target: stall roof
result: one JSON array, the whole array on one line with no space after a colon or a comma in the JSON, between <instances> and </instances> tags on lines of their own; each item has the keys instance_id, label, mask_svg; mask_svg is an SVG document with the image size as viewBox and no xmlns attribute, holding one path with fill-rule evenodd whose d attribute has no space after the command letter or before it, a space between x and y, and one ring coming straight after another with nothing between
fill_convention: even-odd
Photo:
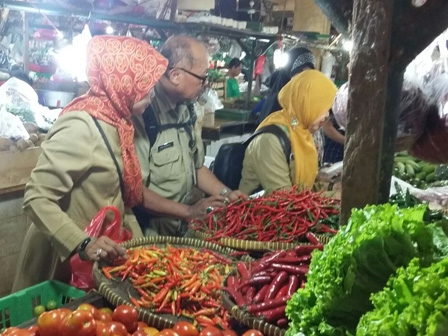
<instances>
[{"instance_id":1,"label":"stall roof","mask_svg":"<svg viewBox=\"0 0 448 336\"><path fill-rule=\"evenodd\" d=\"M1 6L8 9L40 14L76 17L81 18L127 23L145 26L157 29L167 29L175 31L196 31L219 36L224 35L233 38L248 38L269 41L277 35L263 33L245 29L238 29L211 24L201 23L182 23L159 20L141 16L121 15L110 15L104 12L98 11L92 11L87 8L70 9L46 3L36 4L23 1L3 0L0 3Z\"/></svg>"}]
</instances>

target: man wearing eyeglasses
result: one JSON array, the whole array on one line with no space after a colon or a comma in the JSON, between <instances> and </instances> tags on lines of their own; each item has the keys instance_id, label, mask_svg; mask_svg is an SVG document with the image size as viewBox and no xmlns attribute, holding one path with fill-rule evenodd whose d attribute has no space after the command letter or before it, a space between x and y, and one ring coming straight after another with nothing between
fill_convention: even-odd
<instances>
[{"instance_id":1,"label":"man wearing eyeglasses","mask_svg":"<svg viewBox=\"0 0 448 336\"><path fill-rule=\"evenodd\" d=\"M160 51L170 62L167 71L155 88L155 96L143 116L144 126L136 124L135 142L141 165L144 182L148 188L168 200L165 204L161 202L154 203L154 211L159 216L144 214L140 210L135 211L144 232L149 235L183 236L186 231L186 222L192 219L201 219L210 211L242 196L241 192L231 190L221 183L208 168L204 166L204 151L200 131L196 125L196 115L193 108L193 103L202 92L207 82L207 71L209 64L209 55L203 44L194 38L186 36L174 36L167 40ZM143 126L152 147L145 149L143 140L140 145L139 139ZM198 189L210 197L200 200Z\"/></svg>"}]
</instances>

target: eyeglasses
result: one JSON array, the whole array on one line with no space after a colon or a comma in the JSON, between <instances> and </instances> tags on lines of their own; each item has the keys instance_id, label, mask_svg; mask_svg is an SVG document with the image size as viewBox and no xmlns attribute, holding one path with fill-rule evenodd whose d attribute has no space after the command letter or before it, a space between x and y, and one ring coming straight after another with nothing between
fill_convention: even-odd
<instances>
[{"instance_id":1,"label":"eyeglasses","mask_svg":"<svg viewBox=\"0 0 448 336\"><path fill-rule=\"evenodd\" d=\"M208 73L204 76L200 76L183 68L179 67L173 67L169 69L177 69L181 70L194 77L200 80L202 85L203 85L207 82L208 78Z\"/></svg>"}]
</instances>

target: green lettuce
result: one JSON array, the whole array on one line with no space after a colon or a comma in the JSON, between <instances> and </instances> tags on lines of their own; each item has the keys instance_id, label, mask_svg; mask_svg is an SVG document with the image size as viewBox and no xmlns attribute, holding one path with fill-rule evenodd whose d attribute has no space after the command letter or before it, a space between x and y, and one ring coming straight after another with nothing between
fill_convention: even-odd
<instances>
[{"instance_id":1,"label":"green lettuce","mask_svg":"<svg viewBox=\"0 0 448 336\"><path fill-rule=\"evenodd\" d=\"M314 251L305 289L300 289L288 303L286 312L290 322L289 336L301 332L308 336L329 335L333 336L355 334L360 317L374 308L369 299L371 295L383 289L391 275L395 274L397 269L408 264L413 258L418 257L423 266L428 266L443 254L443 246L447 244L448 239L442 230L438 230L439 249L433 244L435 226L424 224L423 217L427 206L419 206L408 209L399 209L394 205L387 204L379 206L369 206L361 210L353 210L348 225L342 228L323 251Z\"/></svg>"},{"instance_id":2,"label":"green lettuce","mask_svg":"<svg viewBox=\"0 0 448 336\"><path fill-rule=\"evenodd\" d=\"M400 268L395 276L388 281L387 286L384 290L372 295L372 299L375 309L365 314L361 319L357 329L356 336L390 335L399 336L415 335L420 336L437 336L448 335L448 258L423 269L418 259L413 259L407 268Z\"/></svg>"}]
</instances>

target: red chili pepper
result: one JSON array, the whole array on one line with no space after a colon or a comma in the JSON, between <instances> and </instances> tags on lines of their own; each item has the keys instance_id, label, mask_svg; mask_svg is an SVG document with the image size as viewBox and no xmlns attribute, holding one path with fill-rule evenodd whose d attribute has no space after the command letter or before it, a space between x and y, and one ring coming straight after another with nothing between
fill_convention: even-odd
<instances>
[{"instance_id":1,"label":"red chili pepper","mask_svg":"<svg viewBox=\"0 0 448 336\"><path fill-rule=\"evenodd\" d=\"M256 303L263 302L265 299L266 294L270 286L268 283L261 288L255 296L253 302Z\"/></svg>"},{"instance_id":2,"label":"red chili pepper","mask_svg":"<svg viewBox=\"0 0 448 336\"><path fill-rule=\"evenodd\" d=\"M251 287L247 290L246 294L245 299L247 303L250 303L254 301L254 296L255 298L256 291L255 287Z\"/></svg>"},{"instance_id":3,"label":"red chili pepper","mask_svg":"<svg viewBox=\"0 0 448 336\"><path fill-rule=\"evenodd\" d=\"M287 294L285 295L288 297L292 297L293 294L297 291L299 284L299 278L295 275L291 275L289 278Z\"/></svg>"},{"instance_id":4,"label":"red chili pepper","mask_svg":"<svg viewBox=\"0 0 448 336\"><path fill-rule=\"evenodd\" d=\"M267 301L257 304L247 306L247 309L249 313L253 314L271 309L276 308L280 306L284 306L286 303L290 298L291 297L282 297L284 298L275 299Z\"/></svg>"},{"instance_id":5,"label":"red chili pepper","mask_svg":"<svg viewBox=\"0 0 448 336\"><path fill-rule=\"evenodd\" d=\"M275 297L275 299L276 299L288 296L287 293L288 295L288 288L289 288L288 284L285 284L285 285L281 287L279 291L277 293Z\"/></svg>"},{"instance_id":6,"label":"red chili pepper","mask_svg":"<svg viewBox=\"0 0 448 336\"><path fill-rule=\"evenodd\" d=\"M273 268L278 270L287 272L291 274L300 275L305 275L308 271L309 267L307 266L300 266L284 264L276 264L276 263L271 265Z\"/></svg>"},{"instance_id":7,"label":"red chili pepper","mask_svg":"<svg viewBox=\"0 0 448 336\"><path fill-rule=\"evenodd\" d=\"M259 315L265 317L267 322L271 322L276 321L280 319L285 318L285 313L286 305L284 305L273 309L261 312Z\"/></svg>"},{"instance_id":8,"label":"red chili pepper","mask_svg":"<svg viewBox=\"0 0 448 336\"><path fill-rule=\"evenodd\" d=\"M300 246L296 246L295 249L297 256L310 255L312 251L313 251L316 249L323 250L323 245L298 245Z\"/></svg>"},{"instance_id":9,"label":"red chili pepper","mask_svg":"<svg viewBox=\"0 0 448 336\"><path fill-rule=\"evenodd\" d=\"M281 328L287 327L288 325L288 320L286 318L282 318L277 321L277 325Z\"/></svg>"},{"instance_id":10,"label":"red chili pepper","mask_svg":"<svg viewBox=\"0 0 448 336\"><path fill-rule=\"evenodd\" d=\"M221 289L227 291L230 295L235 301L238 306L240 307L246 304L245 300L242 294L234 288L224 287Z\"/></svg>"},{"instance_id":11,"label":"red chili pepper","mask_svg":"<svg viewBox=\"0 0 448 336\"><path fill-rule=\"evenodd\" d=\"M236 267L237 265L237 269L240 275L243 279L248 279L250 276L249 272L246 267L246 265L242 262L237 262Z\"/></svg>"},{"instance_id":12,"label":"red chili pepper","mask_svg":"<svg viewBox=\"0 0 448 336\"><path fill-rule=\"evenodd\" d=\"M289 277L287 272L285 271L281 271L274 279L270 285L265 300L270 300L275 298L275 296L282 286L287 282Z\"/></svg>"},{"instance_id":13,"label":"red chili pepper","mask_svg":"<svg viewBox=\"0 0 448 336\"><path fill-rule=\"evenodd\" d=\"M308 232L306 235L307 240L314 245L321 245L321 243L317 238L312 232Z\"/></svg>"},{"instance_id":14,"label":"red chili pepper","mask_svg":"<svg viewBox=\"0 0 448 336\"><path fill-rule=\"evenodd\" d=\"M136 307L137 308L139 309L140 308L140 304L134 297L130 297L131 304L132 302Z\"/></svg>"},{"instance_id":15,"label":"red chili pepper","mask_svg":"<svg viewBox=\"0 0 448 336\"><path fill-rule=\"evenodd\" d=\"M253 277L244 281L240 284L238 288L243 288L247 286L260 285L266 284L271 282L272 278L271 276L261 276L257 277Z\"/></svg>"}]
</instances>

